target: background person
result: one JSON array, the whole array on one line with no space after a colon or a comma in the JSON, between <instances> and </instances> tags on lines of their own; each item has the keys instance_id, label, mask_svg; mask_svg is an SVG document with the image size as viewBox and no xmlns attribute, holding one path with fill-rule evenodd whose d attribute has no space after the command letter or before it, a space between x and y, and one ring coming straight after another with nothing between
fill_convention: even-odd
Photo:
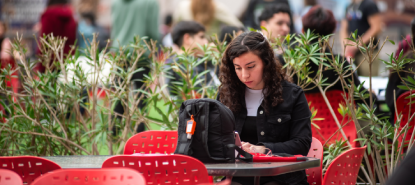
<instances>
[{"instance_id":1,"label":"background person","mask_svg":"<svg viewBox=\"0 0 415 185\"><path fill-rule=\"evenodd\" d=\"M221 42L225 42L226 40L226 44L229 45L229 44L232 40L234 37L238 36L244 32L244 28L240 27L230 26L226 26L222 28L219 37L219 41Z\"/></svg>"},{"instance_id":2,"label":"background person","mask_svg":"<svg viewBox=\"0 0 415 185\"><path fill-rule=\"evenodd\" d=\"M243 24L238 20L236 16L231 13L220 1L208 0L182 0L179 4L174 13L173 18L175 23L182 21L188 21L192 20L198 22L203 25L206 29L206 34L211 37L214 34L219 34L221 24L232 26L243 27Z\"/></svg>"},{"instance_id":3,"label":"background person","mask_svg":"<svg viewBox=\"0 0 415 185\"><path fill-rule=\"evenodd\" d=\"M333 14L331 10L324 9L324 8L318 5L312 7L308 12L308 13L304 15L302 19L303 27L303 34L308 30L322 37L332 34L335 31L337 23ZM338 78L337 72L332 69L328 70L323 68L322 75L322 79L328 78L325 82L327 84L331 84L335 82ZM308 66L312 72L308 77L313 78L318 74L319 66L312 62L310 62ZM356 87L360 85L359 77L354 73L345 79L346 82L352 81L352 76ZM304 89L310 89L305 92L307 93L313 93L320 92L318 88L317 89L313 83L308 86ZM329 90L343 90L343 86L340 80L332 86ZM345 62L343 66L344 71L352 69L349 63ZM327 47L325 51L319 51L322 53L330 53L330 51ZM316 39L312 40L311 43L315 43L319 41L317 37ZM340 61L344 57L340 56ZM294 79L294 83L296 83L297 79ZM335 57L340 55L334 54Z\"/></svg>"},{"instance_id":4,"label":"background person","mask_svg":"<svg viewBox=\"0 0 415 185\"><path fill-rule=\"evenodd\" d=\"M402 82L401 78L399 76L403 78L408 78L406 77L410 76L414 79L414 74L404 72L400 72L399 74L395 71L391 71L385 93L385 101L389 108L390 114L390 122L394 124L395 112L395 107L394 100L407 91L402 89L398 88L398 85L404 85ZM398 44L398 48L395 53L395 58L398 58L401 51L403 52L403 56L407 56L410 58L415 59L415 55L411 49L414 45L415 41L415 18L414 18L411 23L411 32L413 32L409 35L403 40ZM415 63L409 63L404 66L403 70L412 70L412 72L415 68ZM394 90L395 92L395 97L394 94Z\"/></svg>"},{"instance_id":5,"label":"background person","mask_svg":"<svg viewBox=\"0 0 415 185\"><path fill-rule=\"evenodd\" d=\"M134 41L135 36L143 37L146 36L148 40L159 41L160 34L159 31L159 8L157 0L113 0L111 8L111 17L112 27L111 34L112 46L116 51L121 46L127 46ZM139 88L144 84L140 79L144 79L144 74L148 74L150 70L148 66L150 61L148 58L149 53L148 52L143 55L142 60L138 63L137 68L143 67L144 70L133 74L131 78L134 83L135 88ZM124 114L124 108L119 101L113 111L119 114ZM139 132L144 130L144 124L141 123L137 130ZM126 69L132 65L133 61L127 61ZM144 106L143 101L140 101L139 106L140 108Z\"/></svg>"},{"instance_id":6,"label":"background person","mask_svg":"<svg viewBox=\"0 0 415 185\"><path fill-rule=\"evenodd\" d=\"M274 42L279 39L285 38L289 34L291 30L292 25L291 16L291 12L289 6L281 4L270 6L265 8L259 17L260 26L266 29L260 29L264 36L266 36L269 41ZM284 51L280 48L274 49L274 53L277 58L279 62L284 63L283 52Z\"/></svg>"},{"instance_id":7,"label":"background person","mask_svg":"<svg viewBox=\"0 0 415 185\"><path fill-rule=\"evenodd\" d=\"M196 59L200 59L204 54L199 46L208 45L208 40L206 39L204 26L194 21L181 21L174 26L172 32L171 32L175 48L181 48L175 52L180 55L186 52L191 53ZM182 78L178 73L169 70L173 79L167 78L165 80L167 84L169 84L168 88L171 94L181 96L181 92L177 92L174 87L176 86L172 83L172 80L176 82L181 82ZM212 78L217 80L217 74L215 73L215 69L212 63L208 60L207 70L210 70L209 74L207 74L207 84L210 85ZM201 73L206 70L204 65L197 65L194 70L194 75ZM167 61L172 65L174 62L178 62L180 66L180 60L179 60L177 56L173 56L172 58Z\"/></svg>"},{"instance_id":8,"label":"background person","mask_svg":"<svg viewBox=\"0 0 415 185\"><path fill-rule=\"evenodd\" d=\"M198 45L202 46L208 44L208 41L206 37L205 28L203 25L197 22L193 21L182 21L178 23L177 23L172 30L171 34L172 34L173 43L178 47L176 48L184 48L185 51L192 52L196 56L200 56L204 54L202 52ZM175 52L178 54L181 54L185 52L181 49Z\"/></svg>"},{"instance_id":9,"label":"background person","mask_svg":"<svg viewBox=\"0 0 415 185\"><path fill-rule=\"evenodd\" d=\"M258 30L262 29L259 27L261 26L259 18L262 13L266 7L276 6L283 5L287 6L290 10L290 4L288 0L250 0L248 4L247 8L242 19L245 26L253 28ZM294 33L294 28L293 19L291 13L290 14L290 33ZM294 6L299 6L295 4L294 4Z\"/></svg>"},{"instance_id":10,"label":"background person","mask_svg":"<svg viewBox=\"0 0 415 185\"><path fill-rule=\"evenodd\" d=\"M262 29L261 28L261 32L269 39L267 40L273 40L278 37L283 38L290 33L291 28L291 12L288 6L283 4L279 4L279 5L270 6L265 8L259 17L260 26L266 28L266 30Z\"/></svg>"},{"instance_id":11,"label":"background person","mask_svg":"<svg viewBox=\"0 0 415 185\"><path fill-rule=\"evenodd\" d=\"M373 0L353 0L351 4L347 7L345 19L342 22L340 34L342 46L343 47L343 42L348 43L350 42L347 39L351 33L354 33L356 29L357 31L356 39L360 36L365 44L369 44L370 38L374 37L375 39L374 44L378 43L377 38L378 34L381 32L382 22L381 16L379 12L378 8L376 4ZM358 49L354 46L347 46L345 52L345 56L355 58L355 63L357 67L364 59L363 56ZM366 60L358 69L358 74L362 76L369 76L369 65ZM379 60L375 60L372 64L372 76L377 76L379 69Z\"/></svg>"},{"instance_id":12,"label":"background person","mask_svg":"<svg viewBox=\"0 0 415 185\"><path fill-rule=\"evenodd\" d=\"M248 32L240 35L234 39L226 49L220 68L220 79L221 83L219 95L219 100L233 112L236 123L235 127L243 142L243 149L264 153L266 147L274 153L300 154L306 156L310 148L312 136L311 135L311 113L303 91L300 87L286 81L286 77L281 65L277 62L271 46L265 37L261 34L257 32ZM261 177L260 183L269 185L274 184L285 184L308 185L307 178L304 170L291 173L270 177ZM233 177L233 184L253 184L254 177Z\"/></svg>"},{"instance_id":13,"label":"background person","mask_svg":"<svg viewBox=\"0 0 415 185\"><path fill-rule=\"evenodd\" d=\"M78 25L77 37L78 49L84 50L85 49L89 46L91 45L88 43L93 41L93 35L94 33L98 34L97 37L98 46L99 50L101 50L105 48L107 44L107 40L109 39L109 34L107 30L106 30L102 27L98 25L97 26L95 15L93 12L84 12L80 14L81 18Z\"/></svg>"},{"instance_id":14,"label":"background person","mask_svg":"<svg viewBox=\"0 0 415 185\"><path fill-rule=\"evenodd\" d=\"M47 6L45 10L42 14L40 18L41 30L40 28L39 36L42 37L45 35L53 34L53 36L58 37L66 37L67 39L65 45L63 49L64 55L68 55L71 50L71 46L75 44L76 37L77 23L73 16L73 12L68 0L48 0ZM42 63L38 63L35 68L34 71L44 72L46 68ZM52 70L56 68L52 65L52 61L49 61L49 64ZM40 54L40 49L38 49L38 54Z\"/></svg>"},{"instance_id":15,"label":"background person","mask_svg":"<svg viewBox=\"0 0 415 185\"><path fill-rule=\"evenodd\" d=\"M5 22L4 21L0 21L0 56L1 64L0 69L4 69L8 67L10 64L11 70L15 70L17 67L16 60L20 57L17 52L13 52L12 47L12 41L7 37L6 36L7 30L7 26ZM12 87L14 92L18 92L20 90L21 86L18 76L20 72L16 71L11 75L17 77L7 77L7 79L5 82L7 87ZM1 99L7 100L6 96Z\"/></svg>"}]
</instances>

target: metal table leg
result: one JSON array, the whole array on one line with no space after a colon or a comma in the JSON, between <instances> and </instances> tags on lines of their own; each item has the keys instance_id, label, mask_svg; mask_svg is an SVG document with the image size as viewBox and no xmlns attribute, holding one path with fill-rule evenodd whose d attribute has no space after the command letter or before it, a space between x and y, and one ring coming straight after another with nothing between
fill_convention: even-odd
<instances>
[{"instance_id":1,"label":"metal table leg","mask_svg":"<svg viewBox=\"0 0 415 185\"><path fill-rule=\"evenodd\" d=\"M260 176L255 176L254 179L254 184L256 185L260 185Z\"/></svg>"}]
</instances>

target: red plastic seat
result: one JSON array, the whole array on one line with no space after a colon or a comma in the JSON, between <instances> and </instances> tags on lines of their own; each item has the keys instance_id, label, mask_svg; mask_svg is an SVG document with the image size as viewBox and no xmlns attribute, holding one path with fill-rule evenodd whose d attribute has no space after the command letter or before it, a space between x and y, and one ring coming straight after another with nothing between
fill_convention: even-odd
<instances>
[{"instance_id":1,"label":"red plastic seat","mask_svg":"<svg viewBox=\"0 0 415 185\"><path fill-rule=\"evenodd\" d=\"M23 182L21 178L18 174L13 171L4 169L0 169L0 185L23 185Z\"/></svg>"},{"instance_id":2,"label":"red plastic seat","mask_svg":"<svg viewBox=\"0 0 415 185\"><path fill-rule=\"evenodd\" d=\"M55 163L49 160L43 158L31 156L20 156L16 157L0 157L0 169L6 169L11 170L17 173L22 179L24 184L29 184L29 185L38 177L58 169L61 169L61 167Z\"/></svg>"},{"instance_id":3,"label":"red plastic seat","mask_svg":"<svg viewBox=\"0 0 415 185\"><path fill-rule=\"evenodd\" d=\"M410 101L409 97L407 100L406 98L410 96L410 91L404 93L399 96L396 102L396 107L398 114L402 113L402 117L400 125L400 129L407 124L408 120L408 115L412 115L415 111L415 107L414 104L411 104L412 105L411 110L411 112L409 112L410 105L409 106ZM405 141L409 141L413 131L415 120L414 118L409 124L410 128L408 130L407 135ZM402 137L404 136L400 136L400 141L402 141ZM395 120L394 120L396 123L397 118L395 115ZM412 91L413 94L415 94L415 91ZM413 99L414 102L415 98L411 98Z\"/></svg>"},{"instance_id":4,"label":"red plastic seat","mask_svg":"<svg viewBox=\"0 0 415 185\"><path fill-rule=\"evenodd\" d=\"M136 153L151 154L157 153L166 154L173 154L176 148L178 133L177 135L177 131L146 131L137 134L131 137L126 143L124 147L124 154L132 154Z\"/></svg>"},{"instance_id":5,"label":"red plastic seat","mask_svg":"<svg viewBox=\"0 0 415 185\"><path fill-rule=\"evenodd\" d=\"M108 159L103 163L102 168L124 167L134 169L140 172L144 177L149 185L170 185L174 184L187 185L191 185L203 183L209 183L207 170L203 163L196 159L188 156L182 155L175 155L153 154L155 155L137 156L132 155L128 156L115 156Z\"/></svg>"},{"instance_id":6,"label":"red plastic seat","mask_svg":"<svg viewBox=\"0 0 415 185\"><path fill-rule=\"evenodd\" d=\"M343 153L334 159L328 168L324 176L323 185L335 184L348 185L355 185L360 167L366 147L359 148L353 148Z\"/></svg>"},{"instance_id":7,"label":"red plastic seat","mask_svg":"<svg viewBox=\"0 0 415 185\"><path fill-rule=\"evenodd\" d=\"M318 167L307 169L306 168L307 180L310 185L321 185L322 181L322 170L323 154L324 150L322 145L320 141L317 139L313 137L312 140L311 146L308 154L307 157L311 157L320 159L320 166Z\"/></svg>"},{"instance_id":8,"label":"red plastic seat","mask_svg":"<svg viewBox=\"0 0 415 185\"><path fill-rule=\"evenodd\" d=\"M31 185L116 185L146 185L146 182L144 178L141 174L134 170L125 168L118 168L114 169L65 169L57 170L53 172L40 177L35 180Z\"/></svg>"},{"instance_id":9,"label":"red plastic seat","mask_svg":"<svg viewBox=\"0 0 415 185\"><path fill-rule=\"evenodd\" d=\"M314 107L318 111L316 117L317 118L324 118L324 120L315 122L320 128L320 130L316 128L312 127L312 136L316 138L322 142L320 143L325 143L330 136L334 134L338 129L338 127L334 119L321 94L322 93L305 93L308 102L311 103L310 107ZM338 111L339 104L346 104L342 96L344 92L339 90L326 91L326 95L340 123L342 123L343 118ZM352 121L342 128L351 144L353 148L356 146L356 142L354 142L357 136L357 132L355 127L355 123ZM339 131L330 139L329 143L333 143L337 140L344 139ZM347 118L344 119L347 120Z\"/></svg>"}]
</instances>

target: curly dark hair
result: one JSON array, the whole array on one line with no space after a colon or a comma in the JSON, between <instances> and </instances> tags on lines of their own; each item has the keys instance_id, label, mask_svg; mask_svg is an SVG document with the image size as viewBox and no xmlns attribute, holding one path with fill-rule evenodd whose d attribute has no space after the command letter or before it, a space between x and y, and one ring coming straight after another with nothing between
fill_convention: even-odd
<instances>
[{"instance_id":1,"label":"curly dark hair","mask_svg":"<svg viewBox=\"0 0 415 185\"><path fill-rule=\"evenodd\" d=\"M257 32L248 32L240 35L233 40L228 46L224 54L220 68L220 82L221 80L219 99L222 103L231 109L231 111L235 113L240 111L243 107L242 102L245 102L245 91L246 85L240 81L235 71L233 60L238 57L246 53L251 52L258 56L264 62L263 71L263 75L264 87L263 91L264 95L264 107L266 114L271 106L275 106L283 102L282 95L282 87L281 83L286 79L285 73L282 69L280 62L278 62L269 43L263 35Z\"/></svg>"}]
</instances>

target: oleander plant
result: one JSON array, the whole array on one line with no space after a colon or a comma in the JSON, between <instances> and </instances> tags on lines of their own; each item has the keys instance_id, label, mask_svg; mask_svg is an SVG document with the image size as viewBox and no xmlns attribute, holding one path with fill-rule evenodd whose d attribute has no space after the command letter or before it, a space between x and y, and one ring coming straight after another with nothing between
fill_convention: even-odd
<instances>
[{"instance_id":1,"label":"oleander plant","mask_svg":"<svg viewBox=\"0 0 415 185\"><path fill-rule=\"evenodd\" d=\"M35 61L26 58L27 50L22 42L22 36L17 35L13 42L12 52L19 53L20 58L16 60L18 67L2 66L0 77L1 110L0 115L0 156L25 155L46 156L63 155L113 155L122 153L124 145L128 138L137 133L138 124L144 124L150 129L175 130L178 125L178 111L182 102L188 99L203 98L216 99L219 84L217 78L222 56L226 48L226 43L219 41L216 36L211 39L212 44L200 47L204 55L195 58L193 51L185 51L179 55L170 48L160 47L158 43L143 37L136 37L129 45L111 49L109 40L105 49L99 49L96 34L93 40L86 40L88 47L84 51L73 47L70 55L63 55L63 49L66 39L49 35L37 39L40 53ZM363 84L356 86L346 79L359 68L345 68L346 59L333 53L333 43L330 43L330 36L320 37L309 31L300 35L289 35L284 38L278 38L270 40L272 47L281 52L285 61L284 70L305 92L310 85L316 86L324 99L328 107L332 109L332 115L343 138L333 143L324 143L325 147L323 169L325 170L334 158L351 147L350 142L359 142L361 146L368 146L362 163L360 181L371 184L379 183L383 185L413 145L415 136L412 134L409 141L401 145L398 137L406 137L412 126L401 124L402 114L396 112L397 123L391 123L387 117L379 117L376 113L375 100L372 96L372 76L369 77L369 89L362 91ZM330 69L338 73L338 79L343 85L345 103L337 110L333 110L326 95L327 91L333 84L328 84L321 72ZM383 45L390 40L379 42L372 39L369 44L362 44L362 39L352 32L349 45L357 46L367 62L371 65L382 50ZM397 57L391 52L389 61L383 61L390 71L414 73L404 67L414 61L401 54ZM358 136L356 141L348 141L342 129L343 125L354 121ZM410 77L401 77L402 82L401 89L410 90L415 89L415 80ZM324 121L316 116L319 110L311 106L313 129L320 129L319 122ZM7 82L16 77L20 82L19 88L10 87ZM316 76L310 76L313 71L308 67L311 62L319 66ZM44 73L34 70L39 63L46 67ZM333 111L338 111L348 119L339 120ZM141 79L133 78L134 74L146 71ZM113 110L120 105L125 109L122 114ZM138 88L135 84L137 80L144 84ZM415 115L409 115L407 120L412 120ZM357 99L364 103L354 103ZM364 132L365 127L371 131ZM363 120L369 124L362 124Z\"/></svg>"}]
</instances>

